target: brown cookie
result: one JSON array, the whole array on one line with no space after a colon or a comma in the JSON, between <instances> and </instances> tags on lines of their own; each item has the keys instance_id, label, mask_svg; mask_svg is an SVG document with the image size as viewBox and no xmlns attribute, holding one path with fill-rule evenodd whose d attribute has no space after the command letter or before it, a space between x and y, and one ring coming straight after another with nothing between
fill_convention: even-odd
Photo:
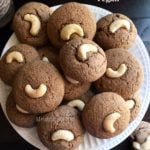
<instances>
[{"instance_id":1,"label":"brown cookie","mask_svg":"<svg viewBox=\"0 0 150 150\"><path fill-rule=\"evenodd\" d=\"M49 20L47 28L48 36L50 40L54 47L58 48L58 49L62 47L66 41L70 40L72 37L72 35L77 35L77 36L89 39L93 39L94 35L95 37L96 29L96 22L95 18L88 8L82 4L74 2L69 2L71 3L67 3L57 9L52 15Z\"/></svg>"},{"instance_id":2,"label":"brown cookie","mask_svg":"<svg viewBox=\"0 0 150 150\"><path fill-rule=\"evenodd\" d=\"M141 99L139 93L140 92L137 92L130 97L131 98L125 99L125 100L127 104L129 109L130 109L131 117L130 118L130 122L131 122L138 116L141 106Z\"/></svg>"},{"instance_id":3,"label":"brown cookie","mask_svg":"<svg viewBox=\"0 0 150 150\"><path fill-rule=\"evenodd\" d=\"M58 52L57 52L50 46L46 46L38 48L38 50L41 60L48 62L50 62L55 66L58 68L60 68L59 61L59 56Z\"/></svg>"},{"instance_id":4,"label":"brown cookie","mask_svg":"<svg viewBox=\"0 0 150 150\"><path fill-rule=\"evenodd\" d=\"M80 99L85 103L87 103L91 100L94 95L94 93L90 90L89 90L84 94L82 95Z\"/></svg>"},{"instance_id":5,"label":"brown cookie","mask_svg":"<svg viewBox=\"0 0 150 150\"><path fill-rule=\"evenodd\" d=\"M105 93L98 94L91 99L85 106L83 111L82 116L83 123L87 131L92 135L99 138L110 138L115 136L119 134L128 126L130 119L130 113L129 109L126 104L125 100L120 96L117 94L110 92L103 92Z\"/></svg>"},{"instance_id":6,"label":"brown cookie","mask_svg":"<svg viewBox=\"0 0 150 150\"><path fill-rule=\"evenodd\" d=\"M74 84L66 80L65 81L65 89L64 100L70 101L71 100L76 99L80 97L89 90L89 89L91 85L90 83L78 83Z\"/></svg>"},{"instance_id":7,"label":"brown cookie","mask_svg":"<svg viewBox=\"0 0 150 150\"><path fill-rule=\"evenodd\" d=\"M34 113L43 113L51 111L55 109L61 102L63 98L64 94L64 83L62 78L57 69L50 63L45 62L40 60L36 61L34 61L25 65L19 72L16 77L13 86L13 94L16 102L19 106L28 111Z\"/></svg>"},{"instance_id":8,"label":"brown cookie","mask_svg":"<svg viewBox=\"0 0 150 150\"><path fill-rule=\"evenodd\" d=\"M91 100L94 95L94 93L90 90L89 90L81 96L79 97L81 98L71 99L68 103L67 101L63 101L63 102L64 105L68 105L75 108L79 111L81 111L79 112L83 111L84 108L86 103L87 103Z\"/></svg>"},{"instance_id":9,"label":"brown cookie","mask_svg":"<svg viewBox=\"0 0 150 150\"><path fill-rule=\"evenodd\" d=\"M74 39L68 42L64 45L60 51L59 60L60 64L65 75L71 78L80 82L92 82L96 80L102 76L105 72L106 70L107 60L104 51L95 43L94 42L87 39L77 38Z\"/></svg>"},{"instance_id":10,"label":"brown cookie","mask_svg":"<svg viewBox=\"0 0 150 150\"><path fill-rule=\"evenodd\" d=\"M95 84L96 87L98 91L109 92L115 92L117 93L126 99L130 98L140 87L143 80L143 71L138 61L129 51L120 48L118 49L111 49L107 51L106 52L107 62L108 60L106 72L103 77L96 81Z\"/></svg>"},{"instance_id":11,"label":"brown cookie","mask_svg":"<svg viewBox=\"0 0 150 150\"><path fill-rule=\"evenodd\" d=\"M19 69L23 67L22 66L29 62L33 61L35 59L40 59L39 56L39 55L34 47L24 44L18 44L16 45L11 47L2 58L0 61L0 76L1 78L6 84L11 85L12 85L13 81L14 78Z\"/></svg>"},{"instance_id":12,"label":"brown cookie","mask_svg":"<svg viewBox=\"0 0 150 150\"><path fill-rule=\"evenodd\" d=\"M97 32L95 37L95 41L105 50L113 48L123 48L127 49L131 47L133 45L137 35L137 30L134 24L127 16L117 13L112 13L114 14L110 14L100 19L97 24Z\"/></svg>"},{"instance_id":13,"label":"brown cookie","mask_svg":"<svg viewBox=\"0 0 150 150\"><path fill-rule=\"evenodd\" d=\"M137 150L149 150L150 148L150 143L149 145L150 141L150 123L145 121L142 121L135 131L133 132L131 136L133 140L133 143L132 144L134 149Z\"/></svg>"},{"instance_id":14,"label":"brown cookie","mask_svg":"<svg viewBox=\"0 0 150 150\"><path fill-rule=\"evenodd\" d=\"M6 104L6 111L7 115L11 122L12 122L18 126L23 127L29 128L35 126L36 122L36 116L24 110L17 105L16 104L13 97L12 93L10 93L10 95L8 97Z\"/></svg>"},{"instance_id":15,"label":"brown cookie","mask_svg":"<svg viewBox=\"0 0 150 150\"><path fill-rule=\"evenodd\" d=\"M36 2L29 2L21 7L16 13L13 20L13 28L15 33L17 37L20 42L29 44L35 46L41 46L47 43L48 42L47 31L46 26L47 28L47 23L52 12L52 10L46 5L42 3Z\"/></svg>"},{"instance_id":16,"label":"brown cookie","mask_svg":"<svg viewBox=\"0 0 150 150\"><path fill-rule=\"evenodd\" d=\"M81 112L81 110L82 112L84 108L86 103L88 103L88 100L89 102L94 95L94 93L90 90L87 92L79 98L77 99L73 99L71 100L67 103L66 104L72 107L77 109L77 110Z\"/></svg>"},{"instance_id":17,"label":"brown cookie","mask_svg":"<svg viewBox=\"0 0 150 150\"><path fill-rule=\"evenodd\" d=\"M59 107L55 110L39 118L39 121L37 125L37 130L39 137L44 145L53 150L69 150L73 149L83 142L83 137L84 131L78 115L78 111L73 108L65 105Z\"/></svg>"}]
</instances>

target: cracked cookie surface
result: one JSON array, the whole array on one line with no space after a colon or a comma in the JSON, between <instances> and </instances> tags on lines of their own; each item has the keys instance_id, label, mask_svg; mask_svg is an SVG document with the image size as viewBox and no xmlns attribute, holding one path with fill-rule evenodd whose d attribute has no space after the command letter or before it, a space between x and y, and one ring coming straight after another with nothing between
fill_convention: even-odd
<instances>
[{"instance_id":1,"label":"cracked cookie surface","mask_svg":"<svg viewBox=\"0 0 150 150\"><path fill-rule=\"evenodd\" d=\"M123 131L128 125L130 120L130 112L128 108L125 103L126 103L124 99L119 95L115 93L109 92L103 92L105 93L101 93L94 96L85 106L82 113L82 119L84 126L89 133L94 136L100 138L108 138L113 137L117 135ZM105 130L104 127L104 121L108 115L113 114L114 113L119 113L120 115L120 117L119 118L115 120L111 119L108 123L107 126L113 127L115 129L112 133Z\"/></svg>"},{"instance_id":2,"label":"cracked cookie surface","mask_svg":"<svg viewBox=\"0 0 150 150\"><path fill-rule=\"evenodd\" d=\"M16 102L19 106L28 111L34 113L42 113L51 111L55 109L61 102L63 98L64 94L64 82L62 77L56 68L50 63L45 62L41 60L37 60L27 64L20 70L15 79L13 86L13 94ZM36 95L40 93L40 96Z\"/></svg>"},{"instance_id":3,"label":"cracked cookie surface","mask_svg":"<svg viewBox=\"0 0 150 150\"><path fill-rule=\"evenodd\" d=\"M78 25L82 28L84 33L84 37L83 38L93 39L94 35L95 37L96 29L96 22L95 18L91 12L87 7L82 4L74 2L69 2L71 3L67 3L57 9L52 15L49 20L47 28L49 38L54 47L59 48L60 48L64 45L66 41L62 40L60 36L60 33L63 27L68 24L74 24Z\"/></svg>"},{"instance_id":4,"label":"cracked cookie surface","mask_svg":"<svg viewBox=\"0 0 150 150\"><path fill-rule=\"evenodd\" d=\"M102 76L105 72L106 70L107 60L104 51L95 43L94 42L87 39L77 38L75 38L65 44L60 51L59 60L60 64L65 75L77 81L86 83L87 82L92 82L96 80ZM83 44L91 45L96 48L97 48L97 52L93 52L95 53L90 52L86 54L87 58L86 60L82 61L79 60L77 56L78 51L80 46L85 45ZM91 49L92 51L92 48Z\"/></svg>"},{"instance_id":5,"label":"cracked cookie surface","mask_svg":"<svg viewBox=\"0 0 150 150\"><path fill-rule=\"evenodd\" d=\"M46 29L48 20L51 14L52 14L52 10L46 5L42 3L36 2L29 2L21 7L16 13L13 20L13 28L15 33L17 37L20 42L29 44L35 46L41 46L47 43L48 42L47 31ZM31 22L26 21L24 18L24 16L27 14L31 14L37 16L39 18L41 26L39 31L37 35L35 36L31 35L30 31L32 24L31 26Z\"/></svg>"},{"instance_id":6,"label":"cracked cookie surface","mask_svg":"<svg viewBox=\"0 0 150 150\"><path fill-rule=\"evenodd\" d=\"M48 147L49 149L58 150L68 150L73 149L83 142L83 140L84 130L80 121L79 115L77 110L69 106L63 105L65 106L61 106L54 110L54 111L44 115L39 118L39 121L37 125L37 131L40 138L44 145ZM70 141L68 141L61 139L54 141L52 140L52 136L54 132L60 130L60 129L67 130L72 132L74 136L74 139Z\"/></svg>"},{"instance_id":7,"label":"cracked cookie surface","mask_svg":"<svg viewBox=\"0 0 150 150\"><path fill-rule=\"evenodd\" d=\"M40 59L39 55L34 47L31 46L26 44L18 44L14 46L13 46L10 48L9 49L4 55L0 61L0 75L1 79L7 84L10 85L14 84L13 83L14 78L17 73L25 64L34 60L35 59ZM13 53L13 52L17 53L19 52L20 56L21 54L23 59L22 62L18 62L17 60L13 59L11 63L7 63L7 58L9 54ZM15 55L12 57L15 57L16 53Z\"/></svg>"},{"instance_id":8,"label":"cracked cookie surface","mask_svg":"<svg viewBox=\"0 0 150 150\"><path fill-rule=\"evenodd\" d=\"M122 96L123 98L127 99L132 96L133 96L135 92L139 89L142 83L143 79L143 71L138 61L129 51L122 49L111 49L107 51L106 50L106 55L108 63L107 62L107 67L106 71L109 68L113 69L115 72L121 64L125 64L127 68L126 72L120 77L112 78L107 76L106 73L99 79L95 82L95 85L98 91L107 92L115 92Z\"/></svg>"},{"instance_id":9,"label":"cracked cookie surface","mask_svg":"<svg viewBox=\"0 0 150 150\"><path fill-rule=\"evenodd\" d=\"M110 14L100 19L97 23L97 30L95 38L95 41L105 50L107 50L113 48L123 48L127 49L131 47L134 43L135 39L137 35L137 30L133 22L126 16L118 13L113 13L115 14ZM130 25L130 29L129 31L123 27L119 29L114 33L111 33L109 30L109 28L113 21L117 20L119 19L123 19L129 21Z\"/></svg>"}]
</instances>

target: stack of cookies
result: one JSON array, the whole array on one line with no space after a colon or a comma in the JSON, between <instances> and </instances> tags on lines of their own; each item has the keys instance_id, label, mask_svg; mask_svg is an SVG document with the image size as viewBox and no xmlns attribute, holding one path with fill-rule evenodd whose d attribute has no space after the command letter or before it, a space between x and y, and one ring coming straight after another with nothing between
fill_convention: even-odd
<instances>
[{"instance_id":1,"label":"stack of cookies","mask_svg":"<svg viewBox=\"0 0 150 150\"><path fill-rule=\"evenodd\" d=\"M13 29L20 43L11 47L2 58L0 62L0 78L7 84L13 87L6 103L6 109L9 119L16 125L27 128L36 126L39 137L43 144L52 150L68 150L73 149L83 142L84 131L87 131L92 135L101 139L114 137L122 132L136 117L140 109L140 98L138 92L143 79L143 71L137 59L132 55L128 49L133 45L137 34L136 28L132 21L127 17L121 14L110 14L102 18L96 23L94 14L84 5L75 2L67 3L63 5L54 11L44 4L36 2L30 2L21 7L16 13L13 20Z\"/></svg>"}]
</instances>

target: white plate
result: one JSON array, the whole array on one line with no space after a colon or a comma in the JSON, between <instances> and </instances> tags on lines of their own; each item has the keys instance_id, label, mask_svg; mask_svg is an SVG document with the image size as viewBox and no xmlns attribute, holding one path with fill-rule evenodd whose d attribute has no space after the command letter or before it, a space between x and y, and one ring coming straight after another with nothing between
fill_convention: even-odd
<instances>
[{"instance_id":1,"label":"white plate","mask_svg":"<svg viewBox=\"0 0 150 150\"><path fill-rule=\"evenodd\" d=\"M93 137L87 133L85 134L84 139L84 143L80 145L77 149L78 150L107 150L113 148L127 138L134 130L137 127L144 116L148 108L148 106L150 102L150 61L149 56L145 47L142 41L138 35L135 44L130 50L137 58L141 63L143 67L144 71L144 81L143 85L140 90L140 92L142 99L142 103L140 113L139 113L137 118L130 124L126 130L119 135L113 138L104 140L98 139ZM9 121L12 126L17 132L17 133L22 137L28 142L38 148L42 150L47 150L47 149L40 141L37 135L36 129L35 127L30 129L18 127ZM0 79L0 99L2 107L3 110L8 120L9 120L6 114L5 103L8 95L11 89L8 86L4 85L2 81ZM110 13L104 9L89 5L87 5L96 16L97 20L103 16L104 16ZM8 41L3 51L3 55L7 50L7 49L18 42L15 35L13 34ZM55 9L60 6L57 6L53 7Z\"/></svg>"}]
</instances>

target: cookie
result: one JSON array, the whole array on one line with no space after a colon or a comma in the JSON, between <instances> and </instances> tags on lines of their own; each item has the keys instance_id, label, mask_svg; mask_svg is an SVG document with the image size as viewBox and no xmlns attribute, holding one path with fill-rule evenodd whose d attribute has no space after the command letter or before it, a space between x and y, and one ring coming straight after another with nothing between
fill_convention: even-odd
<instances>
[{"instance_id":1,"label":"cookie","mask_svg":"<svg viewBox=\"0 0 150 150\"><path fill-rule=\"evenodd\" d=\"M80 97L89 90L89 89L91 85L90 83L82 83L76 82L78 83L72 83L67 80L65 80L65 89L64 100L68 100L67 101L79 98Z\"/></svg>"},{"instance_id":2,"label":"cookie","mask_svg":"<svg viewBox=\"0 0 150 150\"><path fill-rule=\"evenodd\" d=\"M48 22L47 30L49 39L53 45L55 47L58 49L62 47L66 41L67 41L73 38L74 35L78 36L76 37L81 37L89 39L93 39L94 35L95 37L96 29L96 22L95 18L88 8L82 4L74 2L70 2L65 4L60 7L53 13Z\"/></svg>"},{"instance_id":3,"label":"cookie","mask_svg":"<svg viewBox=\"0 0 150 150\"><path fill-rule=\"evenodd\" d=\"M77 99L73 99L71 100L66 104L72 107L77 109L79 111L83 111L84 108L86 103L88 103L88 100L89 102L94 95L94 93L90 90L87 92L79 98Z\"/></svg>"},{"instance_id":4,"label":"cookie","mask_svg":"<svg viewBox=\"0 0 150 150\"><path fill-rule=\"evenodd\" d=\"M13 81L14 78L19 69L23 67L26 63L33 61L35 59L40 59L39 56L39 55L36 50L36 49L31 46L24 44L18 44L16 45L11 47L4 55L0 61L0 76L1 78L6 84L11 85L12 85Z\"/></svg>"},{"instance_id":5,"label":"cookie","mask_svg":"<svg viewBox=\"0 0 150 150\"><path fill-rule=\"evenodd\" d=\"M24 110L17 105L16 104L13 97L12 93L10 93L10 95L8 97L6 104L6 111L7 115L11 122L12 122L16 125L22 127L30 128L31 127L35 126L36 122L36 117L35 115L28 112Z\"/></svg>"},{"instance_id":6,"label":"cookie","mask_svg":"<svg viewBox=\"0 0 150 150\"><path fill-rule=\"evenodd\" d=\"M126 16L122 14L116 13L112 13L114 14L110 14L100 19L97 23L97 30L95 38L95 41L105 50L111 49L114 48L122 48L126 49L130 48L134 44L137 34L137 30L133 22Z\"/></svg>"},{"instance_id":7,"label":"cookie","mask_svg":"<svg viewBox=\"0 0 150 150\"><path fill-rule=\"evenodd\" d=\"M44 145L48 147L51 150L69 150L73 149L83 142L83 137L84 131L81 123L78 114L77 110L71 107L65 105L59 107L52 112L49 113L39 118L39 121L37 125L37 130L39 137Z\"/></svg>"},{"instance_id":8,"label":"cookie","mask_svg":"<svg viewBox=\"0 0 150 150\"><path fill-rule=\"evenodd\" d=\"M77 81L86 83L88 82L92 82L96 80L102 76L105 72L106 70L107 60L104 51L95 43L94 42L87 39L77 38L75 38L65 44L60 51L59 60L61 67L64 72L65 75Z\"/></svg>"},{"instance_id":9,"label":"cookie","mask_svg":"<svg viewBox=\"0 0 150 150\"><path fill-rule=\"evenodd\" d=\"M43 113L51 111L55 109L61 102L63 98L64 94L64 83L63 79L56 68L50 63L45 62L41 60L37 60L27 64L20 70L15 79L13 86L13 92L14 98L17 104L22 108L30 112L35 113Z\"/></svg>"},{"instance_id":10,"label":"cookie","mask_svg":"<svg viewBox=\"0 0 150 150\"><path fill-rule=\"evenodd\" d=\"M142 121L138 127L133 133L131 136L133 140L133 144L132 144L134 149L137 150L149 150L150 148L150 123L148 122Z\"/></svg>"},{"instance_id":11,"label":"cookie","mask_svg":"<svg viewBox=\"0 0 150 150\"><path fill-rule=\"evenodd\" d=\"M47 23L51 15L52 11L48 6L42 3L36 2L30 2L28 3L27 3L20 8L19 9L16 13L13 20L13 28L15 33L17 37L20 42L35 46L41 46L47 43L48 41L47 31L46 26L47 28Z\"/></svg>"},{"instance_id":12,"label":"cookie","mask_svg":"<svg viewBox=\"0 0 150 150\"><path fill-rule=\"evenodd\" d=\"M91 100L94 95L93 91L89 90L84 94L82 95L80 99L85 103L87 103Z\"/></svg>"},{"instance_id":13,"label":"cookie","mask_svg":"<svg viewBox=\"0 0 150 150\"><path fill-rule=\"evenodd\" d=\"M38 52L40 56L41 60L48 62L51 62L55 67L60 68L58 56L60 55L50 46L46 46L38 48Z\"/></svg>"},{"instance_id":14,"label":"cookie","mask_svg":"<svg viewBox=\"0 0 150 150\"><path fill-rule=\"evenodd\" d=\"M138 61L129 51L120 48L118 49L111 49L107 51L106 52L107 62L108 60L106 72L102 78L98 79L95 83L95 85L98 91L109 92L113 92L117 93L123 97L125 99L127 99L131 97L137 91L138 91L142 83L143 79L143 71Z\"/></svg>"},{"instance_id":15,"label":"cookie","mask_svg":"<svg viewBox=\"0 0 150 150\"><path fill-rule=\"evenodd\" d=\"M128 107L127 106L125 101L122 97L115 93L109 92L106 92L96 95L86 104L82 113L82 119L84 126L89 133L95 137L102 138L110 138L115 136L119 134L128 126L130 119L130 112Z\"/></svg>"},{"instance_id":16,"label":"cookie","mask_svg":"<svg viewBox=\"0 0 150 150\"><path fill-rule=\"evenodd\" d=\"M141 98L139 94L140 93L135 93L134 95L129 98L124 101L126 101L128 106L129 106L130 112L131 113L130 122L131 122L138 116L141 106Z\"/></svg>"}]
</instances>

